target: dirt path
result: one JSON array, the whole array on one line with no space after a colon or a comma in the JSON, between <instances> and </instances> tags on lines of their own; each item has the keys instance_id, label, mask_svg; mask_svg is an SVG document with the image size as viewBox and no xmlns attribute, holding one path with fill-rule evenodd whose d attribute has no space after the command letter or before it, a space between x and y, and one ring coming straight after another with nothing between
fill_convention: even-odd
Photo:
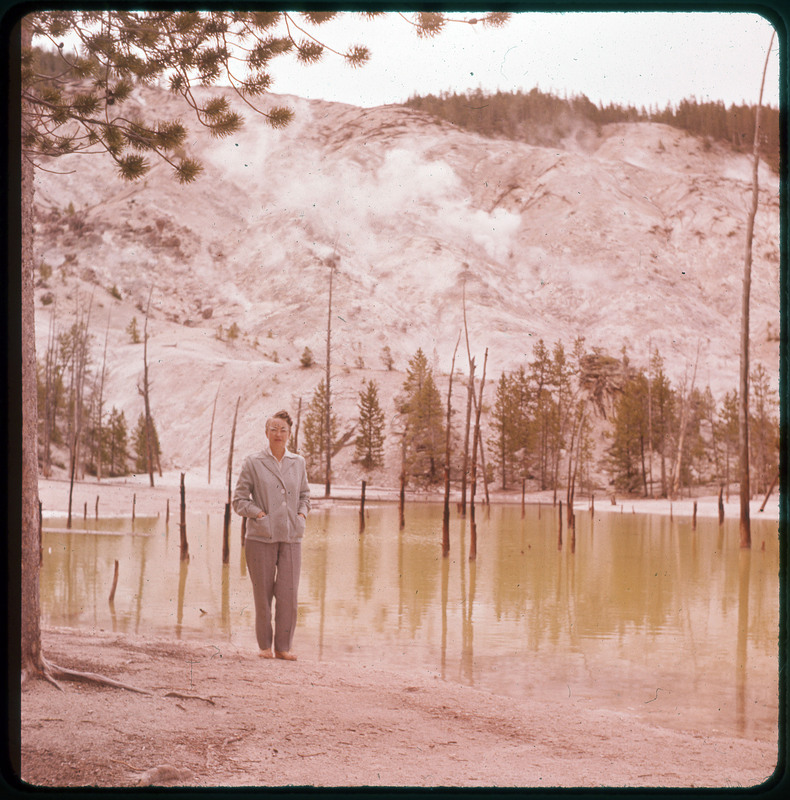
<instances>
[{"instance_id":1,"label":"dirt path","mask_svg":"<svg viewBox=\"0 0 790 800\"><path fill-rule=\"evenodd\" d=\"M22 778L29 783L44 786L131 786L145 784L193 786L633 786L746 786L762 782L775 768L776 743L707 736L701 731L678 732L652 727L622 714L580 707L571 697L566 703L545 703L536 698L520 702L443 681L430 673L400 674L365 666L265 660L219 643L201 645L63 629L42 632L46 657L62 666L100 673L148 691L151 695L73 682L64 683L64 692L45 682L32 682L22 693Z\"/></svg>"}]
</instances>

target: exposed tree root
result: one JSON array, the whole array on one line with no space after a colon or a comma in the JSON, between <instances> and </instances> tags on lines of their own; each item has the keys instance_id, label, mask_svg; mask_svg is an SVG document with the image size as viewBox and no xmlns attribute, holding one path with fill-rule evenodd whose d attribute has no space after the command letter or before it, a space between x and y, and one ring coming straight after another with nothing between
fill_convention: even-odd
<instances>
[{"instance_id":1,"label":"exposed tree root","mask_svg":"<svg viewBox=\"0 0 790 800\"><path fill-rule=\"evenodd\" d=\"M215 706L215 702L211 698L203 697L198 695L192 694L188 694L175 691L169 691L163 696L168 697L174 697L184 699L195 699L203 701L208 703Z\"/></svg>"},{"instance_id":2,"label":"exposed tree root","mask_svg":"<svg viewBox=\"0 0 790 800\"><path fill-rule=\"evenodd\" d=\"M152 695L150 691L117 681L113 679L94 673L73 670L59 666L42 658L42 664L41 677L53 684L61 691L65 691L57 679L92 683L126 690L147 695Z\"/></svg>"}]
</instances>

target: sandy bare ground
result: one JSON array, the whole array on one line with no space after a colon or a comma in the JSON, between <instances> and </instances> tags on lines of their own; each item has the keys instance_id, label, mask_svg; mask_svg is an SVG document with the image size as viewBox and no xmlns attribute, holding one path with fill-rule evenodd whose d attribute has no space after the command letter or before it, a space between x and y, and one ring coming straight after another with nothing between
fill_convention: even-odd
<instances>
[{"instance_id":1,"label":"sandy bare ground","mask_svg":"<svg viewBox=\"0 0 790 800\"><path fill-rule=\"evenodd\" d=\"M548 702L537 696L520 701L444 681L429 671L393 672L361 662L340 665L303 659L294 663L263 659L222 642L187 643L89 630L45 629L42 634L45 657L61 666L101 674L141 689L146 693L66 681L62 691L43 681L28 682L21 694L21 778L31 785L120 787L144 785L217 787L232 786L612 787L748 787L764 783L776 769L778 744L775 735L760 741L710 734L704 730L665 730L623 713L582 704L573 697ZM101 485L101 500L123 512L136 492L138 513L158 513L179 495L171 484L151 491L139 484ZM42 481L41 494L45 509L64 511L69 489L64 482ZM212 510L225 499L221 488L191 493L196 511ZM78 508L95 503L97 485L84 483L75 488Z\"/></svg>"},{"instance_id":2,"label":"sandy bare ground","mask_svg":"<svg viewBox=\"0 0 790 800\"><path fill-rule=\"evenodd\" d=\"M124 786L152 784L191 786L582 786L745 786L762 783L774 768L777 744L707 735L704 731L672 732L629 719L628 715L579 707L574 700L548 703L537 698L520 702L443 681L427 672L407 675L375 669L363 663L337 668L332 664L259 659L258 655L208 644L188 644L58 628L43 633L46 656L61 665L101 673L150 692L146 694L77 683L66 683L64 693L48 683L36 682L22 693L22 776L28 783L46 786Z\"/></svg>"}]
</instances>

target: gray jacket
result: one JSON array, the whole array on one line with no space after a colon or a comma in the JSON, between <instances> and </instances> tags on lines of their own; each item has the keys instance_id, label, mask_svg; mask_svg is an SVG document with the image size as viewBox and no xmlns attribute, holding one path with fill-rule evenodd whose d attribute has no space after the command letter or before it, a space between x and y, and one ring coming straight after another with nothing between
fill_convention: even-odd
<instances>
[{"instance_id":1,"label":"gray jacket","mask_svg":"<svg viewBox=\"0 0 790 800\"><path fill-rule=\"evenodd\" d=\"M310 509L310 494L304 458L287 450L280 465L267 447L264 451L245 459L236 486L232 502L233 509L240 515L248 518L245 535L248 539L269 542L292 542L302 540L305 528L305 520L299 514L307 515ZM266 516L256 519L262 510Z\"/></svg>"}]
</instances>

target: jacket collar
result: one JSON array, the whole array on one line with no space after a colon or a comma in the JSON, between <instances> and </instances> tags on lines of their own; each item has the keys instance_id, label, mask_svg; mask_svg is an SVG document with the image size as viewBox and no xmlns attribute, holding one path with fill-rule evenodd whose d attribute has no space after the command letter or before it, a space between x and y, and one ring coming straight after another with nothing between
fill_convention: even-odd
<instances>
[{"instance_id":1,"label":"jacket collar","mask_svg":"<svg viewBox=\"0 0 790 800\"><path fill-rule=\"evenodd\" d=\"M264 448L259 455L259 457L268 457L272 459L276 462L277 460L271 451L271 447L268 443ZM286 448L283 458L281 463L284 463L286 459L291 458L297 458L296 454L290 451Z\"/></svg>"},{"instance_id":2,"label":"jacket collar","mask_svg":"<svg viewBox=\"0 0 790 800\"><path fill-rule=\"evenodd\" d=\"M257 457L259 458L262 464L278 481L284 485L283 477L290 472L292 467L295 462L296 455L287 450L284 455L282 460L279 465L268 444L264 450L259 453Z\"/></svg>"}]
</instances>

